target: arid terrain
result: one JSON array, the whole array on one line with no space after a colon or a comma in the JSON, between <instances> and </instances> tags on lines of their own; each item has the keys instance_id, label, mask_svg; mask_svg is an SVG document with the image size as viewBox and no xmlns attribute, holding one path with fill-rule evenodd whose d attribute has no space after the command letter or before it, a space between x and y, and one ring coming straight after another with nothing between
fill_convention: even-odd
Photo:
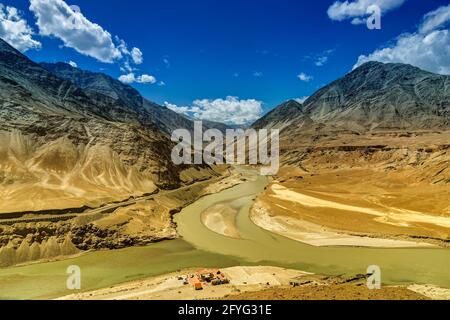
<instances>
[{"instance_id":1,"label":"arid terrain","mask_svg":"<svg viewBox=\"0 0 450 320\"><path fill-rule=\"evenodd\" d=\"M172 217L180 208L204 195L233 183L235 177L224 167L174 165L171 160L171 150L174 144L170 139L172 129L182 127L192 130L193 121L143 98L137 90L105 74L80 70L65 63L53 64L37 64L4 41L0 39L0 121L2 125L0 132L0 265L3 267L77 254L91 250L120 248L146 244L177 237ZM227 126L210 122L204 125L217 126L222 129ZM221 182L226 177L228 182Z\"/></svg>"},{"instance_id":2,"label":"arid terrain","mask_svg":"<svg viewBox=\"0 0 450 320\"><path fill-rule=\"evenodd\" d=\"M264 228L313 245L333 245L408 246L407 243L376 240L381 238L412 241L411 246L419 246L423 243L448 247L450 239L450 145L450 132L414 132L407 135L391 133L374 133L364 136L345 135L334 141L330 137L326 137L308 147L296 146L290 136L289 148L284 149L283 162L286 166L282 168L275 179L256 203L252 212L252 218L254 222Z\"/></svg>"},{"instance_id":3,"label":"arid terrain","mask_svg":"<svg viewBox=\"0 0 450 320\"><path fill-rule=\"evenodd\" d=\"M21 285L43 281L42 268L50 267L54 275L64 274L63 263L72 259L85 263L91 291L72 294L62 299L450 299L449 290L426 283L449 285L449 275L438 269L428 278L416 273L446 264L450 242L450 77L431 73L406 64L368 62L319 90L303 102L288 100L254 123L250 129L280 129L280 171L272 177L257 176L256 169L230 165L174 164L171 158L173 145L170 133L177 128L193 129L193 120L147 100L135 89L105 74L82 70L65 63L35 63L0 38L0 168L0 282L9 285L13 292L0 292L0 297L51 297L62 292L59 284L35 294L15 292L14 281L22 279ZM193 270L162 273L206 264L202 256L224 265L223 273L231 282L195 291L185 276ZM365 285L366 275L348 276L363 271L372 258L372 249L376 257L386 252L387 279L398 286L385 286L380 290L369 290ZM97 266L103 258L132 257L125 270L111 270L109 287L97 285ZM431 259L413 270L408 265L421 257L408 254L417 248ZM205 120L203 129L227 130L227 125ZM361 248L361 256L355 268L345 259ZM331 251L329 258L319 247L344 247L345 252ZM142 251L145 255L143 270L133 268ZM244 267L239 265L264 263L288 268L263 266ZM392 252L381 248L398 248L400 258L392 257ZM315 269L321 270L315 274L300 271ZM398 276L391 268L403 267ZM324 269L335 276L320 275ZM172 261L174 256L184 261Z\"/></svg>"},{"instance_id":4,"label":"arid terrain","mask_svg":"<svg viewBox=\"0 0 450 320\"><path fill-rule=\"evenodd\" d=\"M51 260L92 250L111 249L118 249L131 246L140 246L159 241L177 238L176 225L172 222L173 215L185 206L205 195L223 190L240 183L242 178L238 173L231 173L223 168L216 168L216 178L203 181L194 182L190 185L171 191L161 191L152 195L104 206L97 209L88 209L84 212L78 213L62 212L55 211L55 215L43 215L39 213L29 213L20 218L0 221L0 245L0 266L4 267L32 262L39 260ZM195 171L185 173L185 177L195 177Z\"/></svg>"},{"instance_id":5,"label":"arid terrain","mask_svg":"<svg viewBox=\"0 0 450 320\"><path fill-rule=\"evenodd\" d=\"M280 128L282 168L264 194L258 198L251 214L254 222L263 228L312 245L384 246L388 247L434 245L448 247L450 242L450 139L448 105L448 76L432 74L409 65L368 62L339 79L322 88L301 104L292 100L282 104L254 124L253 128Z\"/></svg>"}]
</instances>

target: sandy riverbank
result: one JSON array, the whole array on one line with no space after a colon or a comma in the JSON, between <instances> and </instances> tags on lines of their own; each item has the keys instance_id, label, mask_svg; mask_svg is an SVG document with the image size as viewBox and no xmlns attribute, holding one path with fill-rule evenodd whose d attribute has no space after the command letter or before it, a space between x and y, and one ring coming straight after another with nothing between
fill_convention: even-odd
<instances>
[{"instance_id":1,"label":"sandy riverbank","mask_svg":"<svg viewBox=\"0 0 450 320\"><path fill-rule=\"evenodd\" d=\"M259 196L251 211L251 218L254 223L267 230L315 246L352 246L398 248L439 246L448 248L450 237L449 190L441 186L417 185L404 186L397 181L392 181L376 172L368 170L334 171L313 174L297 169L282 168L274 183L270 184L264 193Z\"/></svg>"},{"instance_id":2,"label":"sandy riverbank","mask_svg":"<svg viewBox=\"0 0 450 320\"><path fill-rule=\"evenodd\" d=\"M314 246L344 246L367 247L390 248L434 247L434 245L427 243L423 243L411 241L397 240L363 236L355 236L330 230L321 226L307 221L285 216L271 216L269 210L262 202L256 202L252 209L251 218L254 223L260 227L271 232L284 236L288 238Z\"/></svg>"},{"instance_id":3,"label":"sandy riverbank","mask_svg":"<svg viewBox=\"0 0 450 320\"><path fill-rule=\"evenodd\" d=\"M227 204L218 204L209 208L201 214L201 219L203 224L209 229L219 234L229 237L239 239L240 235L238 230L236 226L236 219L238 211L234 208Z\"/></svg>"},{"instance_id":4,"label":"sandy riverbank","mask_svg":"<svg viewBox=\"0 0 450 320\"><path fill-rule=\"evenodd\" d=\"M350 277L332 277L317 275L299 271L267 266L246 267L240 266L221 269L222 273L230 280L229 284L217 286L204 285L203 290L195 291L191 285L184 283L186 276L197 271L191 269L123 284L95 291L75 294L59 298L58 300L194 300L203 299L264 300L372 300L380 299L401 300L450 299L450 290L436 287L422 285L400 286L384 286L379 290L369 290L366 285L366 277L362 275Z\"/></svg>"},{"instance_id":5,"label":"sandy riverbank","mask_svg":"<svg viewBox=\"0 0 450 320\"><path fill-rule=\"evenodd\" d=\"M450 290L431 285L421 285L415 284L407 287L408 289L409 290L425 296L431 299L436 300L450 300Z\"/></svg>"},{"instance_id":6,"label":"sandy riverbank","mask_svg":"<svg viewBox=\"0 0 450 320\"><path fill-rule=\"evenodd\" d=\"M196 271L191 269L156 277L128 283L99 290L71 295L60 298L60 300L168 300L172 299L179 300L210 299L217 299L242 292L253 291L258 291L272 287L288 286L291 279L308 275L310 274L300 271L273 267L258 266L254 267L239 267L225 268L221 270L230 281L229 284L218 286L205 285L203 290L197 291L190 285L183 284L187 275Z\"/></svg>"}]
</instances>

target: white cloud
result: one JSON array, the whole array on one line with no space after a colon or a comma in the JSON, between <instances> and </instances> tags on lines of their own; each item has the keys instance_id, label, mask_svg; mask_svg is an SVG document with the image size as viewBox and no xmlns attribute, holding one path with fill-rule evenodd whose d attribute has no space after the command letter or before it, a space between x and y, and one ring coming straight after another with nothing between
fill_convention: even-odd
<instances>
[{"instance_id":1,"label":"white cloud","mask_svg":"<svg viewBox=\"0 0 450 320\"><path fill-rule=\"evenodd\" d=\"M137 82L142 83L146 83L155 84L157 81L155 77L154 76L146 75L148 74L143 74L137 78Z\"/></svg>"},{"instance_id":2,"label":"white cloud","mask_svg":"<svg viewBox=\"0 0 450 320\"><path fill-rule=\"evenodd\" d=\"M130 73L139 70L134 67L130 64L133 63L136 65L142 64L144 59L143 60L143 55L142 51L138 48L137 47L133 47L131 51L128 48L128 46L126 42L122 39L121 39L117 36L115 36L115 40L118 44L117 48L125 58L123 63L120 69L122 72L126 72Z\"/></svg>"},{"instance_id":3,"label":"white cloud","mask_svg":"<svg viewBox=\"0 0 450 320\"><path fill-rule=\"evenodd\" d=\"M41 35L46 36L53 36L61 39L66 47L72 48L82 54L89 56L106 63L111 63L118 59L122 58L122 54L112 41L111 34L99 25L90 21L75 7L71 7L62 0L30 0L30 9L37 18L37 23Z\"/></svg>"},{"instance_id":4,"label":"white cloud","mask_svg":"<svg viewBox=\"0 0 450 320\"><path fill-rule=\"evenodd\" d=\"M333 48L332 49L328 49L323 51L319 53L315 53L304 56L304 60L309 60L313 61L314 65L318 66L319 67L323 66L328 63L330 58L334 53L337 50Z\"/></svg>"},{"instance_id":5,"label":"white cloud","mask_svg":"<svg viewBox=\"0 0 450 320\"><path fill-rule=\"evenodd\" d=\"M135 47L130 51L125 42L116 36L114 41L110 33L99 25L91 21L83 15L78 6L70 6L63 0L30 0L30 9L36 17L40 35L45 36L51 36L60 39L66 47L72 48L84 55L89 56L105 63L111 63L127 57L125 69L131 72L128 60L131 59L134 64L142 64L143 60L143 54L141 50Z\"/></svg>"},{"instance_id":6,"label":"white cloud","mask_svg":"<svg viewBox=\"0 0 450 320\"><path fill-rule=\"evenodd\" d=\"M119 81L120 81L126 84L138 83L145 84L154 84L157 82L156 77L145 74L135 77L137 76L133 73L128 73L130 74L122 75L119 77Z\"/></svg>"},{"instance_id":7,"label":"white cloud","mask_svg":"<svg viewBox=\"0 0 450 320\"><path fill-rule=\"evenodd\" d=\"M450 22L450 5L443 6L425 15L420 26L416 32L403 34L397 37L392 45L379 49L368 55L361 55L358 59L357 64L353 67L355 68L368 61L377 61L387 63L405 63L413 65L432 72L443 74L450 74L450 31L444 27Z\"/></svg>"},{"instance_id":8,"label":"white cloud","mask_svg":"<svg viewBox=\"0 0 450 320\"><path fill-rule=\"evenodd\" d=\"M19 51L24 52L31 49L37 49L41 48L41 43L38 41L33 39L34 32L28 24L26 20L22 18L20 12L14 7L9 6L5 6L0 3L0 37L3 39Z\"/></svg>"},{"instance_id":9,"label":"white cloud","mask_svg":"<svg viewBox=\"0 0 450 320\"><path fill-rule=\"evenodd\" d=\"M176 105L166 102L165 106L173 111L187 115L200 120L207 120L225 123L237 124L238 125L247 124L255 121L261 117L262 113L262 102L254 99L241 100L237 97L229 96L225 99L221 99L209 100L210 99L195 100L192 106L183 106L179 107Z\"/></svg>"},{"instance_id":10,"label":"white cloud","mask_svg":"<svg viewBox=\"0 0 450 320\"><path fill-rule=\"evenodd\" d=\"M118 80L126 84L130 84L136 82L136 78L134 73L130 73L126 75L121 75Z\"/></svg>"},{"instance_id":11,"label":"white cloud","mask_svg":"<svg viewBox=\"0 0 450 320\"><path fill-rule=\"evenodd\" d=\"M294 99L295 101L301 104L302 104L310 97L308 96L302 96L304 97Z\"/></svg>"},{"instance_id":12,"label":"white cloud","mask_svg":"<svg viewBox=\"0 0 450 320\"><path fill-rule=\"evenodd\" d=\"M172 104L166 101L167 102L164 102L165 107L166 107L171 110L177 113L188 115L191 109L190 107L184 106L180 106L180 107L174 104Z\"/></svg>"},{"instance_id":13,"label":"white cloud","mask_svg":"<svg viewBox=\"0 0 450 320\"><path fill-rule=\"evenodd\" d=\"M69 61L68 64L75 68L79 67L78 66L77 63L76 63L73 61Z\"/></svg>"},{"instance_id":14,"label":"white cloud","mask_svg":"<svg viewBox=\"0 0 450 320\"><path fill-rule=\"evenodd\" d=\"M446 26L450 21L450 5L442 6L435 10L426 14L423 19L423 21L419 29L419 33L428 33L439 28Z\"/></svg>"},{"instance_id":15,"label":"white cloud","mask_svg":"<svg viewBox=\"0 0 450 320\"><path fill-rule=\"evenodd\" d=\"M367 11L368 7L372 5L376 5L380 7L382 14L397 8L401 6L406 0L358 0L354 1L344 1L346 2L336 1L329 7L327 12L330 19L337 21L341 21L349 19L352 19L352 24L360 24L365 23L365 18L368 16Z\"/></svg>"},{"instance_id":16,"label":"white cloud","mask_svg":"<svg viewBox=\"0 0 450 320\"><path fill-rule=\"evenodd\" d=\"M300 81L307 82L311 81L313 78L313 77L306 74L302 72L303 73L300 73L297 77Z\"/></svg>"},{"instance_id":17,"label":"white cloud","mask_svg":"<svg viewBox=\"0 0 450 320\"><path fill-rule=\"evenodd\" d=\"M318 57L315 62L315 65L320 67L321 66L325 65L328 61L328 56L320 56L322 57Z\"/></svg>"},{"instance_id":18,"label":"white cloud","mask_svg":"<svg viewBox=\"0 0 450 320\"><path fill-rule=\"evenodd\" d=\"M123 64L120 68L120 69L122 72L126 72L131 73L138 70L138 69L132 66L131 65L130 61L126 60L125 61Z\"/></svg>"},{"instance_id":19,"label":"white cloud","mask_svg":"<svg viewBox=\"0 0 450 320\"><path fill-rule=\"evenodd\" d=\"M159 81L158 84L158 86L162 86L161 87L166 85L167 84L163 81Z\"/></svg>"},{"instance_id":20,"label":"white cloud","mask_svg":"<svg viewBox=\"0 0 450 320\"><path fill-rule=\"evenodd\" d=\"M138 65L143 63L143 55L142 51L138 48L134 47L131 51L131 56L134 63Z\"/></svg>"},{"instance_id":21,"label":"white cloud","mask_svg":"<svg viewBox=\"0 0 450 320\"><path fill-rule=\"evenodd\" d=\"M126 42L122 39L121 39L117 36L115 36L115 41L118 43L117 48L123 55L128 56L131 54L128 48L128 46Z\"/></svg>"}]
</instances>

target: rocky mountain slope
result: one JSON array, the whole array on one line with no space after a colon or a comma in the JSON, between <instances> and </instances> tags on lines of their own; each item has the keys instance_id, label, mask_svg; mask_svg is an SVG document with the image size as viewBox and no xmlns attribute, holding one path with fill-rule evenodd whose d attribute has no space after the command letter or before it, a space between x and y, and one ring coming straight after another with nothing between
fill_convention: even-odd
<instances>
[{"instance_id":1,"label":"rocky mountain slope","mask_svg":"<svg viewBox=\"0 0 450 320\"><path fill-rule=\"evenodd\" d=\"M96 205L154 191L157 186L165 188L177 187L184 182L180 177L183 167L173 165L170 157L172 144L166 133L161 131L154 116L146 111L141 97L135 90L103 75L74 70L61 77L30 60L0 39L0 122L2 126L0 133L0 193L1 197L0 212L28 211L77 207L85 205ZM212 171L205 167L205 176L212 175ZM81 78L70 74L84 74Z\"/></svg>"},{"instance_id":2,"label":"rocky mountain slope","mask_svg":"<svg viewBox=\"0 0 450 320\"><path fill-rule=\"evenodd\" d=\"M294 100L289 100L279 106L257 121L251 126L256 129L268 128L276 128L283 129L291 124L294 118L298 122L301 118L308 123L312 124L312 119L304 113L303 109L303 105L298 102Z\"/></svg>"},{"instance_id":3,"label":"rocky mountain slope","mask_svg":"<svg viewBox=\"0 0 450 320\"><path fill-rule=\"evenodd\" d=\"M449 159L450 107L450 76L434 74L409 65L401 64L385 64L377 62L368 62L343 77L322 88L305 101L303 105L295 101L289 101L281 105L253 124L252 128L281 128L281 151L283 164L301 166L310 170L341 168L361 168L368 167L386 172L397 170L407 171L418 180L436 183L448 183L450 179Z\"/></svg>"},{"instance_id":4,"label":"rocky mountain slope","mask_svg":"<svg viewBox=\"0 0 450 320\"><path fill-rule=\"evenodd\" d=\"M356 245L363 245L362 237L396 240L421 241L447 248L450 242L449 216L450 210L450 76L436 75L408 65L369 62L340 79L322 88L301 105L294 101L284 103L254 124L254 128L277 128L281 129L280 140L281 168L273 182L258 199L251 214L253 221L262 228L306 243L319 245L325 238L328 245L345 245L340 236L357 236Z\"/></svg>"},{"instance_id":5,"label":"rocky mountain slope","mask_svg":"<svg viewBox=\"0 0 450 320\"><path fill-rule=\"evenodd\" d=\"M305 115L318 124L322 124L335 128L358 131L379 130L446 129L450 128L450 76L434 74L409 65L401 64L385 64L378 62L368 62L341 78L322 88L305 101L303 107L292 101L283 104L254 124L257 128L262 125L266 127L282 123L285 128L289 123L298 127L298 122L305 123Z\"/></svg>"},{"instance_id":6,"label":"rocky mountain slope","mask_svg":"<svg viewBox=\"0 0 450 320\"><path fill-rule=\"evenodd\" d=\"M194 128L192 120L165 107L157 104L146 99L135 89L105 74L82 70L65 63L41 63L40 65L47 70L58 77L72 82L82 89L90 96L94 99L103 96L113 99L115 103L138 113L142 122L151 124L168 135L171 135L174 130L182 128L192 131ZM211 128L216 128L223 131L229 128L224 124L207 121L203 121L204 130Z\"/></svg>"}]
</instances>

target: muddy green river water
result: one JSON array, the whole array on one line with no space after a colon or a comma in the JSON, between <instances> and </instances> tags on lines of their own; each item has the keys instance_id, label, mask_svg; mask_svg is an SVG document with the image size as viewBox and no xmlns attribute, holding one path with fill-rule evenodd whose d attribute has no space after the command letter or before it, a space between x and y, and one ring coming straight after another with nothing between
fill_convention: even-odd
<instances>
[{"instance_id":1,"label":"muddy green river water","mask_svg":"<svg viewBox=\"0 0 450 320\"><path fill-rule=\"evenodd\" d=\"M82 273L82 290L87 291L110 286L116 284L193 267L225 267L237 265L272 265L331 275L365 273L368 266L377 265L381 268L383 284L403 284L410 283L431 284L450 288L450 250L442 249L388 249L345 247L313 247L266 231L253 224L249 218L249 210L255 197L263 191L268 182L266 177L257 176L255 171L255 179L232 188L200 199L177 214L175 218L181 239L156 243L145 247L108 251L91 252L72 259L10 268L0 269L0 299L30 299L51 298L73 293L66 289L67 267L71 265L79 265ZM201 212L216 204L228 202L238 207L237 226L242 239L229 238L215 233L204 226L201 221Z\"/></svg>"}]
</instances>

